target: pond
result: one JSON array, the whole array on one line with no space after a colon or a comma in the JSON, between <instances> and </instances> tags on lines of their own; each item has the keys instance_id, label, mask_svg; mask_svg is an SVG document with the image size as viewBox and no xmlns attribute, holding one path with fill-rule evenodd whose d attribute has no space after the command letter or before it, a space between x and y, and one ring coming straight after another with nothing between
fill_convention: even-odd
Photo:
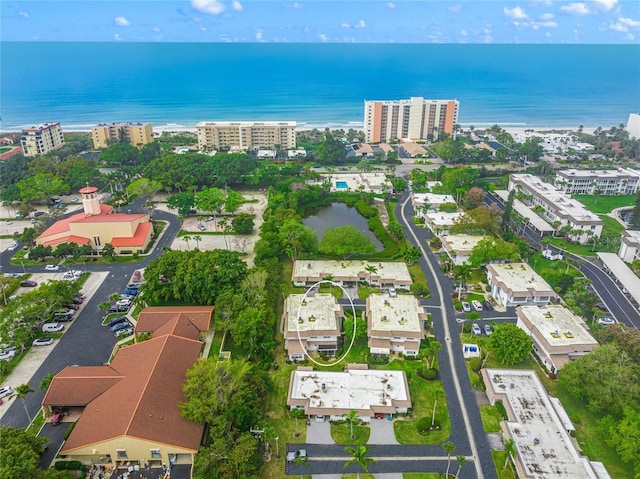
<instances>
[{"instance_id":1,"label":"pond","mask_svg":"<svg viewBox=\"0 0 640 479\"><path fill-rule=\"evenodd\" d=\"M311 215L303 219L303 225L311 227L315 232L320 242L326 230L331 228L349 225L353 226L370 239L375 246L377 251L383 251L383 245L368 228L368 220L359 214L356 208L347 206L343 203L332 203L331 205L314 210Z\"/></svg>"}]
</instances>

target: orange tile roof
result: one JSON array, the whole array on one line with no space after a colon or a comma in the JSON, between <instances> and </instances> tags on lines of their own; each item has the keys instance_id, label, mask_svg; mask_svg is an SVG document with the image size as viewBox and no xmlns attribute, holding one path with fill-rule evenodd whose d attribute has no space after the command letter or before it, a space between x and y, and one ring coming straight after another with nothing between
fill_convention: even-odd
<instances>
[{"instance_id":1,"label":"orange tile roof","mask_svg":"<svg viewBox=\"0 0 640 479\"><path fill-rule=\"evenodd\" d=\"M116 247L139 246L144 246L146 240L150 231L152 229L152 225L149 221L145 223L139 223L136 229L135 233L133 237L116 237L112 238L111 242L112 246ZM115 216L114 214L109 216Z\"/></svg>"},{"instance_id":2,"label":"orange tile roof","mask_svg":"<svg viewBox=\"0 0 640 479\"><path fill-rule=\"evenodd\" d=\"M74 243L82 245L87 244L91 241L87 238L75 235L70 235L64 237L44 242L42 246L51 246L63 243Z\"/></svg>"},{"instance_id":3,"label":"orange tile roof","mask_svg":"<svg viewBox=\"0 0 640 479\"><path fill-rule=\"evenodd\" d=\"M148 215L141 213L132 214L118 213L113 214L104 214L87 216L80 222L85 223L95 223L118 222L132 222Z\"/></svg>"},{"instance_id":4,"label":"orange tile roof","mask_svg":"<svg viewBox=\"0 0 640 479\"><path fill-rule=\"evenodd\" d=\"M98 189L95 187L86 186L78 191L82 194L88 194L96 192Z\"/></svg>"},{"instance_id":5,"label":"orange tile roof","mask_svg":"<svg viewBox=\"0 0 640 479\"><path fill-rule=\"evenodd\" d=\"M140 314L137 321L135 329L136 332L148 332L157 337L161 334L174 334L187 333L187 337L192 337L193 333L189 331L189 327L182 323L187 323L193 326L196 331L209 331L211 319L214 310L214 306L182 306L180 307L147 307Z\"/></svg>"}]
</instances>

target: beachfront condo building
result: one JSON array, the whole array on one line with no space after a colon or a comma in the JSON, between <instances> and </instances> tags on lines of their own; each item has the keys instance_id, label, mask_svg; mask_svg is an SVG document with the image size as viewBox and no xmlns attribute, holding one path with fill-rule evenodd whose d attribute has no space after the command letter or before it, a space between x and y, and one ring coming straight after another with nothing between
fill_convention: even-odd
<instances>
[{"instance_id":1,"label":"beachfront condo building","mask_svg":"<svg viewBox=\"0 0 640 479\"><path fill-rule=\"evenodd\" d=\"M275 148L277 146L282 149L291 149L296 147L296 122L200 122L196 126L198 141L198 146L201 151L212 150L223 150L240 151Z\"/></svg>"},{"instance_id":2,"label":"beachfront condo building","mask_svg":"<svg viewBox=\"0 0 640 479\"><path fill-rule=\"evenodd\" d=\"M426 100L421 97L413 97L407 100L365 101L364 114L364 125L366 142L377 143L400 139L423 140L437 138L441 132L454 136L454 127L458 120L459 104L458 100Z\"/></svg>"},{"instance_id":3,"label":"beachfront condo building","mask_svg":"<svg viewBox=\"0 0 640 479\"><path fill-rule=\"evenodd\" d=\"M568 194L581 194L592 195L597 193L602 195L635 194L638 190L640 186L640 170L636 170L629 168L619 168L612 170L584 170L570 169L557 171L554 186Z\"/></svg>"},{"instance_id":4,"label":"beachfront condo building","mask_svg":"<svg viewBox=\"0 0 640 479\"><path fill-rule=\"evenodd\" d=\"M92 127L91 132L94 148L105 148L114 143L125 142L137 147L140 147L154 141L153 128L151 123L104 123Z\"/></svg>"},{"instance_id":5,"label":"beachfront condo building","mask_svg":"<svg viewBox=\"0 0 640 479\"><path fill-rule=\"evenodd\" d=\"M23 153L25 157L33 157L46 154L51 151L64 147L65 143L60 123L45 123L22 130L21 142Z\"/></svg>"},{"instance_id":6,"label":"beachfront condo building","mask_svg":"<svg viewBox=\"0 0 640 479\"><path fill-rule=\"evenodd\" d=\"M601 235L604 223L600 217L590 211L581 203L564 192L556 188L552 185L531 174L511 174L509 180L508 191L516 189L516 197L526 205L530 207L533 213L537 214L551 225L557 231L565 233L568 239L583 244Z\"/></svg>"},{"instance_id":7,"label":"beachfront condo building","mask_svg":"<svg viewBox=\"0 0 640 479\"><path fill-rule=\"evenodd\" d=\"M629 133L630 137L637 138L635 139L640 139L640 113L631 113L629 116L626 129Z\"/></svg>"}]
</instances>

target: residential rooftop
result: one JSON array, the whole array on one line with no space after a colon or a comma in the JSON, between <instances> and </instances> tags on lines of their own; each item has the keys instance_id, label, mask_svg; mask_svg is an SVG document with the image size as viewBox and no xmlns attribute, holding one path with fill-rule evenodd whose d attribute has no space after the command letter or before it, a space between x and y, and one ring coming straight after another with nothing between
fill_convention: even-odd
<instances>
[{"instance_id":1,"label":"residential rooftop","mask_svg":"<svg viewBox=\"0 0 640 479\"><path fill-rule=\"evenodd\" d=\"M498 263L489 263L486 267L494 272L494 278L493 283L503 283L505 287L512 291L514 296L517 292L530 293L533 291L538 293L543 292L548 292L553 296L557 296L549 284L526 263L510 263L506 264Z\"/></svg>"},{"instance_id":2,"label":"residential rooftop","mask_svg":"<svg viewBox=\"0 0 640 479\"><path fill-rule=\"evenodd\" d=\"M373 278L391 279L400 282L406 282L411 283L411 276L405 262L380 262L360 260L347 260L343 261L321 260L296 260L293 265L292 280L296 281L303 278L324 278L330 276L337 280L348 280L352 278L362 278L362 280L368 279L370 274L365 268L372 265L376 268L376 272L371 274Z\"/></svg>"},{"instance_id":3,"label":"residential rooftop","mask_svg":"<svg viewBox=\"0 0 640 479\"><path fill-rule=\"evenodd\" d=\"M508 415L508 421L502 424L503 430L509 438L514 438L518 465L519 477L542 479L604 479L610 477L601 463L591 463L588 458L581 456L575 447L572 439L567 431L573 429L573 425L567 424L569 420L560 403L553 401L547 394L535 372L530 370L517 370L483 369L482 373L487 387L487 393L493 405L496 400L502 400Z\"/></svg>"},{"instance_id":4,"label":"residential rooftop","mask_svg":"<svg viewBox=\"0 0 640 479\"><path fill-rule=\"evenodd\" d=\"M480 235L454 234L452 235L444 236L441 240L443 246L446 250L455 252L459 254L470 254L475 246L482 240L489 238L489 236Z\"/></svg>"},{"instance_id":5,"label":"residential rooftop","mask_svg":"<svg viewBox=\"0 0 640 479\"><path fill-rule=\"evenodd\" d=\"M315 295L293 294L289 295L285 302L285 312L288 318L287 325L287 331L292 332L299 331L303 332L310 331L326 331L338 329L336 313L341 311L341 307L338 303L333 295L329 293L316 293Z\"/></svg>"},{"instance_id":6,"label":"residential rooftop","mask_svg":"<svg viewBox=\"0 0 640 479\"><path fill-rule=\"evenodd\" d=\"M449 212L429 212L424 215L433 226L450 226L454 224L460 218L464 215L463 211L447 213Z\"/></svg>"},{"instance_id":7,"label":"residential rooftop","mask_svg":"<svg viewBox=\"0 0 640 479\"><path fill-rule=\"evenodd\" d=\"M446 194L422 193L412 193L413 204L420 206L432 205L434 208L442 204L447 203L456 203L454 197L451 195Z\"/></svg>"},{"instance_id":8,"label":"residential rooftop","mask_svg":"<svg viewBox=\"0 0 640 479\"><path fill-rule=\"evenodd\" d=\"M547 305L545 306L519 306L516 310L517 316L524 316L534 328L538 331L538 336L542 338L552 347L580 345L593 345L597 346L598 342L593 338L586 328L586 324L583 319L561 305Z\"/></svg>"},{"instance_id":9,"label":"residential rooftop","mask_svg":"<svg viewBox=\"0 0 640 479\"><path fill-rule=\"evenodd\" d=\"M552 232L556 230L553 227L539 215L526 205L516 198L514 198L513 207L516 212L524 218L528 218L530 224L540 232ZM493 192L506 203L509 193L507 190L497 190Z\"/></svg>"},{"instance_id":10,"label":"residential rooftop","mask_svg":"<svg viewBox=\"0 0 640 479\"><path fill-rule=\"evenodd\" d=\"M417 299L412 295L399 295L395 297L391 297L386 294L371 294L367 299L368 310L369 314L369 330L403 333L412 333L423 334L423 321L426 317L425 311L420 305Z\"/></svg>"}]
</instances>

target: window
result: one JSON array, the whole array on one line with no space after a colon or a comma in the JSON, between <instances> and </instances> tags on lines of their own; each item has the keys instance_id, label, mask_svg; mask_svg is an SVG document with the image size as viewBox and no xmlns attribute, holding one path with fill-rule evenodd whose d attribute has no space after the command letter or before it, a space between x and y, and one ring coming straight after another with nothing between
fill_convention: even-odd
<instances>
[{"instance_id":1,"label":"window","mask_svg":"<svg viewBox=\"0 0 640 479\"><path fill-rule=\"evenodd\" d=\"M159 449L151 449L150 451L150 455L152 459L157 459L161 458L161 454Z\"/></svg>"},{"instance_id":2,"label":"window","mask_svg":"<svg viewBox=\"0 0 640 479\"><path fill-rule=\"evenodd\" d=\"M97 236L94 236L94 243L96 246L100 246L101 245L100 240L101 239Z\"/></svg>"},{"instance_id":3,"label":"window","mask_svg":"<svg viewBox=\"0 0 640 479\"><path fill-rule=\"evenodd\" d=\"M118 449L120 450L116 450L117 455L117 459L127 459L127 455L126 450L124 450Z\"/></svg>"}]
</instances>

